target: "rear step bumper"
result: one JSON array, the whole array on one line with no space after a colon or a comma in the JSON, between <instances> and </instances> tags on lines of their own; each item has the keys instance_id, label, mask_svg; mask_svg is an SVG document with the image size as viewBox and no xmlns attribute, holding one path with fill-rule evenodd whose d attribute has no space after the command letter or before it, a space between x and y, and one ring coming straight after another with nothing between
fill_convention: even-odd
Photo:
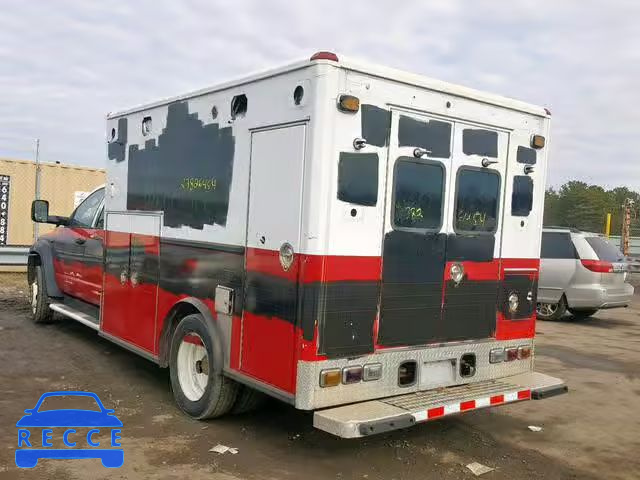
<instances>
[{"instance_id":1,"label":"rear step bumper","mask_svg":"<svg viewBox=\"0 0 640 480\"><path fill-rule=\"evenodd\" d=\"M439 418L444 416L481 408L496 406L519 401L534 399L543 399L569 391L563 380L535 372L530 372L500 379L413 393L316 411L314 415L314 427L344 438L356 438L408 427L418 423Z\"/></svg>"}]
</instances>

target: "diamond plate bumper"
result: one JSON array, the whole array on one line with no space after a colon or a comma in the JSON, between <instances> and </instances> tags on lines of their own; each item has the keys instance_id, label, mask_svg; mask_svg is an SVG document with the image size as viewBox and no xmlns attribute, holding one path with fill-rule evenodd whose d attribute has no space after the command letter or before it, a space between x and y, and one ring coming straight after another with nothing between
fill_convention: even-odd
<instances>
[{"instance_id":1,"label":"diamond plate bumper","mask_svg":"<svg viewBox=\"0 0 640 480\"><path fill-rule=\"evenodd\" d=\"M425 391L316 411L314 415L314 427L344 438L355 438L407 427L417 423L471 410L531 399L542 399L568 392L564 381L541 373L529 372L499 379Z\"/></svg>"}]
</instances>

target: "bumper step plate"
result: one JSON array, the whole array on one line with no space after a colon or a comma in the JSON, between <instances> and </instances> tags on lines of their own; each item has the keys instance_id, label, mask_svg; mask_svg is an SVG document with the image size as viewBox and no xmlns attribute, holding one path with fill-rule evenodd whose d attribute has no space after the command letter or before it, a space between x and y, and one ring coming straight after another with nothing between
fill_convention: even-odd
<instances>
[{"instance_id":1,"label":"bumper step plate","mask_svg":"<svg viewBox=\"0 0 640 480\"><path fill-rule=\"evenodd\" d=\"M440 418L444 416L481 408L496 406L514 402L535 399L542 399L567 392L567 387L562 380L538 372L530 372L500 379L418 392L316 411L314 415L314 427L344 438L352 438L366 436L411 426L417 423Z\"/></svg>"}]
</instances>

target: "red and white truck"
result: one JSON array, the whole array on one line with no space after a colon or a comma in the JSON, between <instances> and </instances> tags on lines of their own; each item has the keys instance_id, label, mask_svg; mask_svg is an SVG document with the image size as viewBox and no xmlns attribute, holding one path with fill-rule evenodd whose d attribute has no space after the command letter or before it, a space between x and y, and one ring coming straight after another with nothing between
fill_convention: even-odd
<instances>
[{"instance_id":1,"label":"red and white truck","mask_svg":"<svg viewBox=\"0 0 640 480\"><path fill-rule=\"evenodd\" d=\"M535 314L550 116L544 108L320 51L307 60L210 88L111 114L107 118L107 181L68 217L50 216L46 200L34 201L32 220L60 225L53 233L40 237L31 249L28 272L34 317L39 322L48 320L55 311L86 324L106 338L168 368L177 405L198 420L250 408L261 391L314 414L314 426L342 437L365 436L468 410L551 396L568 390L563 381L534 371Z\"/></svg>"}]
</instances>

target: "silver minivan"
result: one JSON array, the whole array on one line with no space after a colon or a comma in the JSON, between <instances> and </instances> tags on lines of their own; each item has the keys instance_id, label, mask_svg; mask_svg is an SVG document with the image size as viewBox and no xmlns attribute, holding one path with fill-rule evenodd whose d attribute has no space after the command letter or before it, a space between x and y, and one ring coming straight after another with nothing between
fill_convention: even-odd
<instances>
[{"instance_id":1,"label":"silver minivan","mask_svg":"<svg viewBox=\"0 0 640 480\"><path fill-rule=\"evenodd\" d=\"M542 235L540 272L537 301L537 315L539 319L548 320L559 319L567 310L576 317L585 318L596 313L599 309L625 307L629 304L634 292L633 286L626 282L628 271L628 266L623 255L618 248L603 237L596 234L565 228L544 228Z\"/></svg>"}]
</instances>

